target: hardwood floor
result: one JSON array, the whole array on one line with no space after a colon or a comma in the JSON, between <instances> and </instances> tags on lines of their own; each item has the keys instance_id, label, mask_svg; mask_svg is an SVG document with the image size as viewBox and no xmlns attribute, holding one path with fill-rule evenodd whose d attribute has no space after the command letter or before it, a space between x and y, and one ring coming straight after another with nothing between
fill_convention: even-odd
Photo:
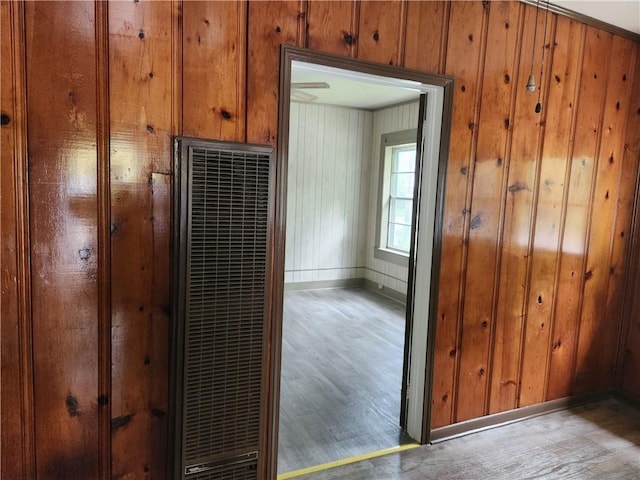
<instances>
[{"instance_id":1,"label":"hardwood floor","mask_svg":"<svg viewBox=\"0 0 640 480\"><path fill-rule=\"evenodd\" d=\"M297 291L285 293L284 305L278 473L288 472L399 445L402 441L399 423L401 376L402 372L405 316L404 305L361 288Z\"/></svg>"},{"instance_id":2,"label":"hardwood floor","mask_svg":"<svg viewBox=\"0 0 640 480\"><path fill-rule=\"evenodd\" d=\"M640 411L615 399L609 399L587 405L545 415L433 445L429 445L399 453L376 458L298 477L301 480L347 479L352 480L427 480L431 479L480 480L574 479L585 480L640 480Z\"/></svg>"}]
</instances>

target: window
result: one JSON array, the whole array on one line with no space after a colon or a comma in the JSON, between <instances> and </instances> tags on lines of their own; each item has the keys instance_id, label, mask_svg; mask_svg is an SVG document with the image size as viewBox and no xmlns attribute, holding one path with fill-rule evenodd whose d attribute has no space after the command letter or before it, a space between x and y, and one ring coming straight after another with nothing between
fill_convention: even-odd
<instances>
[{"instance_id":1,"label":"window","mask_svg":"<svg viewBox=\"0 0 640 480\"><path fill-rule=\"evenodd\" d=\"M377 240L374 254L377 258L406 266L411 242L411 224L412 220L416 154L416 129L383 135L381 143L380 181L379 186L377 233Z\"/></svg>"}]
</instances>

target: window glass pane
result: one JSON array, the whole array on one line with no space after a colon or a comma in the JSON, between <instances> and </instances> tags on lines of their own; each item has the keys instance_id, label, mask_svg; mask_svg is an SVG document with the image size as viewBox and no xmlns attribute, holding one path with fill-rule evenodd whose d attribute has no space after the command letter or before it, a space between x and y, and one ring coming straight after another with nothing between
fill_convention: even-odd
<instances>
[{"instance_id":1,"label":"window glass pane","mask_svg":"<svg viewBox=\"0 0 640 480\"><path fill-rule=\"evenodd\" d=\"M392 172L399 173L414 172L415 168L415 158L416 154L414 145L402 147L393 148L392 161Z\"/></svg>"},{"instance_id":2,"label":"window glass pane","mask_svg":"<svg viewBox=\"0 0 640 480\"><path fill-rule=\"evenodd\" d=\"M410 241L411 227L407 225L403 225L391 223L389 223L388 236L388 248L399 250L408 253L410 248Z\"/></svg>"},{"instance_id":3,"label":"window glass pane","mask_svg":"<svg viewBox=\"0 0 640 480\"><path fill-rule=\"evenodd\" d=\"M390 190L390 195L393 197L397 197L412 198L413 196L414 183L415 173L391 173Z\"/></svg>"},{"instance_id":4,"label":"window glass pane","mask_svg":"<svg viewBox=\"0 0 640 480\"><path fill-rule=\"evenodd\" d=\"M412 212L413 200L400 199L396 199L392 198L390 202L389 213L389 223L395 223L407 225L411 226Z\"/></svg>"}]
</instances>

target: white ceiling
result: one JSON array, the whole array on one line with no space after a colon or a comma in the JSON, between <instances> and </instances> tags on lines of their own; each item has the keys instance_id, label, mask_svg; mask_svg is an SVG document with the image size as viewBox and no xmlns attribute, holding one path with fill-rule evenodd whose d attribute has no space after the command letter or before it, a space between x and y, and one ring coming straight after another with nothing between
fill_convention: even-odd
<instances>
[{"instance_id":1,"label":"white ceiling","mask_svg":"<svg viewBox=\"0 0 640 480\"><path fill-rule=\"evenodd\" d=\"M311 103L338 105L371 110L416 99L420 96L415 82L411 82L361 74L335 68L293 61L291 83L304 82L325 82L331 86L327 89L300 89L304 93L317 97ZM640 34L640 0L555 0L550 3L617 26L624 29ZM297 101L293 95L291 101ZM544 6L544 0L539 3Z\"/></svg>"},{"instance_id":2,"label":"white ceiling","mask_svg":"<svg viewBox=\"0 0 640 480\"><path fill-rule=\"evenodd\" d=\"M635 33L640 34L640 0L553 0L550 3L582 14L622 28ZM542 6L544 1L540 1Z\"/></svg>"},{"instance_id":3,"label":"white ceiling","mask_svg":"<svg viewBox=\"0 0 640 480\"><path fill-rule=\"evenodd\" d=\"M303 94L308 94L318 97L311 102L313 103L337 105L371 110L419 98L420 93L416 82L369 75L325 66L294 61L292 65L291 84L302 82L326 82L331 88L308 88L300 89ZM296 101L295 95L291 96L292 101Z\"/></svg>"}]
</instances>

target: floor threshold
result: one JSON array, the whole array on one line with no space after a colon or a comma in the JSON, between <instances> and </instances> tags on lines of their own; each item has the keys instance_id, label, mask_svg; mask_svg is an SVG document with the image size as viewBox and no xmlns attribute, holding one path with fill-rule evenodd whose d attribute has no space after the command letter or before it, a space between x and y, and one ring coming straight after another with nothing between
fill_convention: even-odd
<instances>
[{"instance_id":1,"label":"floor threshold","mask_svg":"<svg viewBox=\"0 0 640 480\"><path fill-rule=\"evenodd\" d=\"M418 443L409 443L364 454L326 463L301 469L277 475L277 480L287 480L305 475L322 471L362 461L408 450L422 446Z\"/></svg>"}]
</instances>

